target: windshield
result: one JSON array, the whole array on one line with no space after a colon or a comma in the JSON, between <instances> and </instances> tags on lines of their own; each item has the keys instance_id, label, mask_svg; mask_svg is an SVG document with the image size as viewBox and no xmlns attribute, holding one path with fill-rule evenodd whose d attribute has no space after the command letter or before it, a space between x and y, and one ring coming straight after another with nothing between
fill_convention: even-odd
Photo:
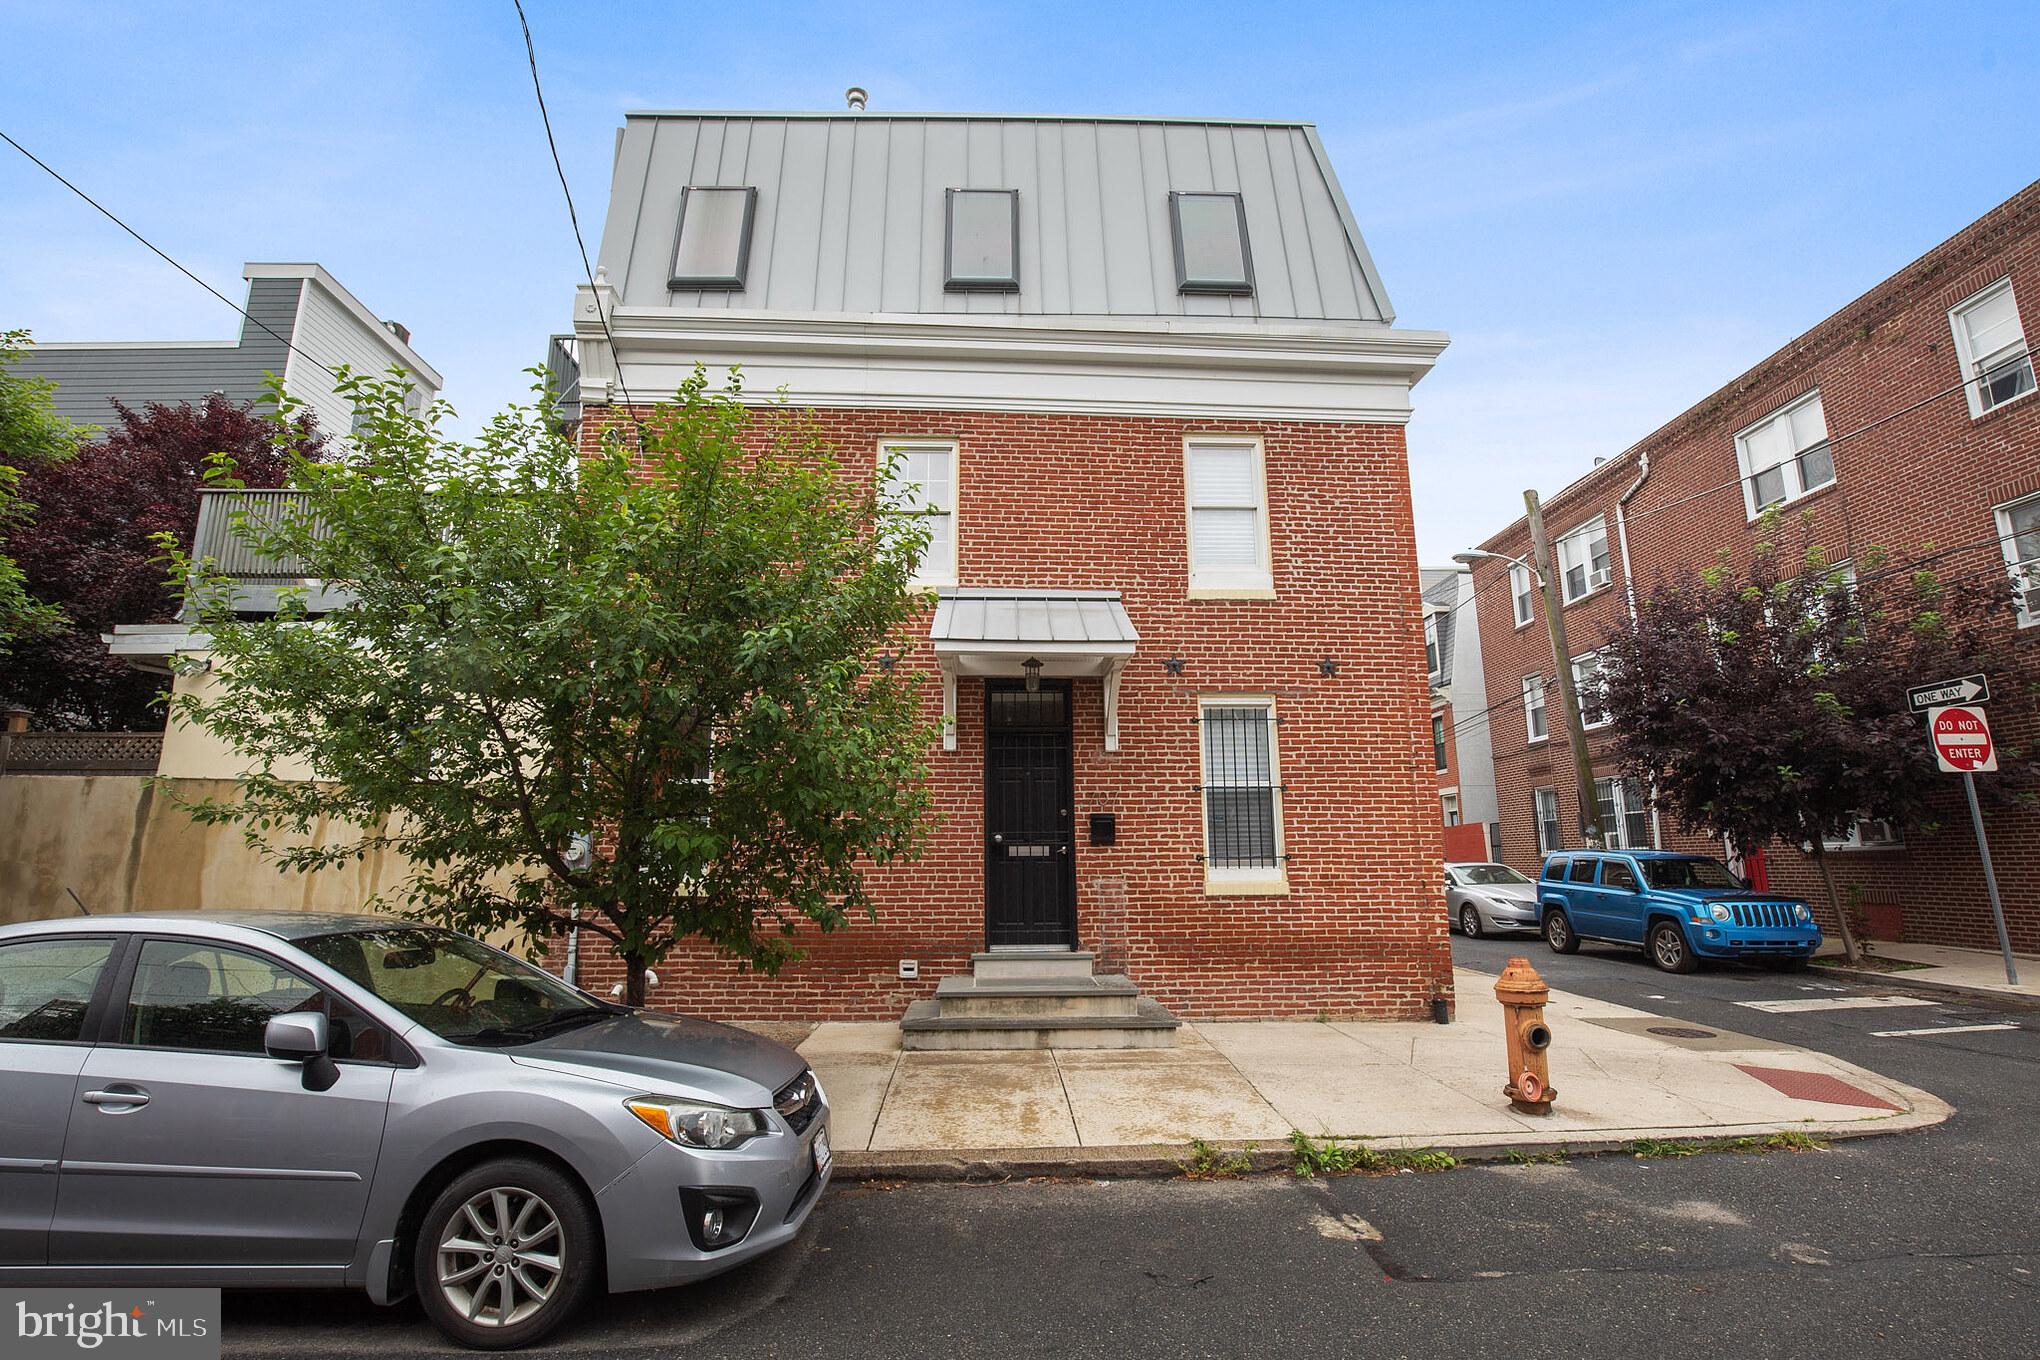
<instances>
[{"instance_id":1,"label":"windshield","mask_svg":"<svg viewBox=\"0 0 2040 1360\"><path fill-rule=\"evenodd\" d=\"M613 1009L537 968L469 937L441 929L397 927L388 929L321 936L297 942L307 954L338 971L443 1038L471 1044L520 1043L610 1014Z\"/></svg>"},{"instance_id":2,"label":"windshield","mask_svg":"<svg viewBox=\"0 0 2040 1360\"><path fill-rule=\"evenodd\" d=\"M1672 889L1738 889L1745 886L1727 867L1715 859L1694 857L1677 859L1648 859L1640 861L1645 878L1653 888Z\"/></svg>"},{"instance_id":3,"label":"windshield","mask_svg":"<svg viewBox=\"0 0 2040 1360\"><path fill-rule=\"evenodd\" d=\"M1532 881L1511 867L1501 864L1483 863L1454 866L1450 871L1459 883L1466 886L1480 886L1526 884Z\"/></svg>"}]
</instances>

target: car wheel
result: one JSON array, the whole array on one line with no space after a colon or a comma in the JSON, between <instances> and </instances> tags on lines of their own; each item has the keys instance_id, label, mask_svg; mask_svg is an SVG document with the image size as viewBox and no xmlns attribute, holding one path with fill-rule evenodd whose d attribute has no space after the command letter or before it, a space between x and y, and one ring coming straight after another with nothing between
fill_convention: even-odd
<instances>
[{"instance_id":1,"label":"car wheel","mask_svg":"<svg viewBox=\"0 0 2040 1360\"><path fill-rule=\"evenodd\" d=\"M1554 909L1545 915L1542 928L1545 941L1554 953L1569 955L1578 953L1580 941L1571 929L1569 919L1563 910Z\"/></svg>"},{"instance_id":2,"label":"car wheel","mask_svg":"<svg viewBox=\"0 0 2040 1360\"><path fill-rule=\"evenodd\" d=\"M556 1169L534 1160L507 1159L481 1164L458 1177L437 1195L421 1224L414 1253L414 1278L423 1309L436 1327L452 1341L477 1349L509 1349L530 1345L553 1331L577 1309L600 1275L597 1219L580 1187Z\"/></svg>"},{"instance_id":3,"label":"car wheel","mask_svg":"<svg viewBox=\"0 0 2040 1360\"><path fill-rule=\"evenodd\" d=\"M1651 927L1647 943L1648 953L1655 966L1666 972L1688 974L1697 970L1697 961L1681 930L1674 922L1660 920Z\"/></svg>"},{"instance_id":4,"label":"car wheel","mask_svg":"<svg viewBox=\"0 0 2040 1360\"><path fill-rule=\"evenodd\" d=\"M1477 908L1472 903L1462 904L1459 917L1460 928L1463 934L1470 938L1481 938L1484 933L1483 925Z\"/></svg>"}]
</instances>

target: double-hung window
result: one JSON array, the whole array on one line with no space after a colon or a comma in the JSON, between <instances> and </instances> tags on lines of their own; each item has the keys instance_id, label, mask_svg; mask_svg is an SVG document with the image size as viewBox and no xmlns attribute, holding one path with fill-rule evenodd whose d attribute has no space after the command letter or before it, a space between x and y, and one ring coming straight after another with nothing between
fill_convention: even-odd
<instances>
[{"instance_id":1,"label":"double-hung window","mask_svg":"<svg viewBox=\"0 0 2040 1360\"><path fill-rule=\"evenodd\" d=\"M1441 714L1434 714L1432 718L1432 738L1434 750L1434 762L1436 770L1443 771L1448 765L1446 718Z\"/></svg>"},{"instance_id":2,"label":"double-hung window","mask_svg":"<svg viewBox=\"0 0 2040 1360\"><path fill-rule=\"evenodd\" d=\"M1787 503L1836 481L1835 468L1820 394L1815 390L1735 435L1747 513L1752 520L1767 507Z\"/></svg>"},{"instance_id":3,"label":"double-hung window","mask_svg":"<svg viewBox=\"0 0 2040 1360\"><path fill-rule=\"evenodd\" d=\"M1520 628L1529 624L1533 617L1533 583L1531 573L1525 565L1514 564L1509 569L1514 621L1516 627Z\"/></svg>"},{"instance_id":4,"label":"double-hung window","mask_svg":"<svg viewBox=\"0 0 2040 1360\"><path fill-rule=\"evenodd\" d=\"M1545 740L1548 735L1548 723L1544 679L1541 674L1523 677L1522 689L1527 741L1533 743Z\"/></svg>"},{"instance_id":5,"label":"double-hung window","mask_svg":"<svg viewBox=\"0 0 2040 1360\"><path fill-rule=\"evenodd\" d=\"M1593 729L1608 725L1611 719L1602 702L1602 653L1595 651L1573 658L1571 663L1574 688L1580 707L1583 728Z\"/></svg>"},{"instance_id":6,"label":"double-hung window","mask_svg":"<svg viewBox=\"0 0 2040 1360\"><path fill-rule=\"evenodd\" d=\"M1972 418L2035 390L2035 373L2009 279L2003 279L1950 310L1950 319Z\"/></svg>"},{"instance_id":7,"label":"double-hung window","mask_svg":"<svg viewBox=\"0 0 2040 1360\"><path fill-rule=\"evenodd\" d=\"M1441 814L1444 827L1454 827L1461 824L1461 816L1459 794L1455 791L1445 791L1440 793Z\"/></svg>"},{"instance_id":8,"label":"double-hung window","mask_svg":"<svg viewBox=\"0 0 2040 1360\"><path fill-rule=\"evenodd\" d=\"M1259 439L1206 437L1189 439L1185 444L1189 556L1189 587L1193 596L1264 595L1273 590L1263 447Z\"/></svg>"},{"instance_id":9,"label":"double-hung window","mask_svg":"<svg viewBox=\"0 0 2040 1360\"><path fill-rule=\"evenodd\" d=\"M1282 879L1281 790L1278 778L1275 711L1272 700L1215 695L1200 701L1202 774L1205 821L1205 866L1208 891L1279 891Z\"/></svg>"},{"instance_id":10,"label":"double-hung window","mask_svg":"<svg viewBox=\"0 0 2040 1360\"><path fill-rule=\"evenodd\" d=\"M1609 584L1611 579L1610 559L1605 517L1599 516L1558 538L1556 546L1559 573L1562 579L1564 600L1568 605Z\"/></svg>"},{"instance_id":11,"label":"double-hung window","mask_svg":"<svg viewBox=\"0 0 2040 1360\"><path fill-rule=\"evenodd\" d=\"M1441 672L1441 662L1438 623L1438 616L1434 613L1426 613L1424 620L1424 630L1427 673L1434 684L1439 680Z\"/></svg>"},{"instance_id":12,"label":"double-hung window","mask_svg":"<svg viewBox=\"0 0 2040 1360\"><path fill-rule=\"evenodd\" d=\"M2017 601L2020 627L2029 627L2040 622L2040 496L2033 496L1998 507L1994 512L2000 544L2011 574Z\"/></svg>"},{"instance_id":13,"label":"double-hung window","mask_svg":"<svg viewBox=\"0 0 2040 1360\"><path fill-rule=\"evenodd\" d=\"M1596 779L1593 787L1608 848L1625 849L1651 848L1652 840L1648 807L1635 780L1612 778Z\"/></svg>"},{"instance_id":14,"label":"double-hung window","mask_svg":"<svg viewBox=\"0 0 2040 1360\"><path fill-rule=\"evenodd\" d=\"M952 441L898 440L880 444L879 463L887 475L886 498L893 513L919 517L927 532L927 541L918 562L913 580L919 586L953 586L957 580L957 501L958 445Z\"/></svg>"},{"instance_id":15,"label":"double-hung window","mask_svg":"<svg viewBox=\"0 0 2040 1360\"><path fill-rule=\"evenodd\" d=\"M1556 787L1541 787L1533 791L1533 809L1537 840L1537 847L1540 854L1548 854L1560 848L1561 833L1558 795Z\"/></svg>"}]
</instances>

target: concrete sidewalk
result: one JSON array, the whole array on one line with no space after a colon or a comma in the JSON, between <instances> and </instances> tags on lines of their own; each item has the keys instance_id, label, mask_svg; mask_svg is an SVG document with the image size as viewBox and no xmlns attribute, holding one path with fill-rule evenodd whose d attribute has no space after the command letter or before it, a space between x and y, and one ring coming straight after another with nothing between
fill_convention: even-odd
<instances>
[{"instance_id":1,"label":"concrete sidewalk","mask_svg":"<svg viewBox=\"0 0 2040 1360\"><path fill-rule=\"evenodd\" d=\"M1175 1049L901 1052L896 1023L825 1023L799 1044L823 1082L834 1108L832 1139L848 1174L876 1175L935 1160L1020 1152L1031 1170L1180 1147L1195 1138L1230 1146L1274 1143L1299 1130L1317 1137L1367 1137L1387 1146L1461 1149L1604 1145L1636 1138L1706 1137L1797 1130L1826 1137L1914 1128L1944 1120L1952 1109L1932 1095L1816 1052L1554 991L1547 1015L1556 1038L1549 1057L1558 1106L1548 1118L1518 1114L1503 1095L1503 1025L1490 974L1458 971L1458 1019L1452 1024L1325 1021L1185 1023Z\"/></svg>"},{"instance_id":2,"label":"concrete sidewalk","mask_svg":"<svg viewBox=\"0 0 2040 1360\"><path fill-rule=\"evenodd\" d=\"M1867 981L1901 988L1921 987L1947 991L1966 997L1986 1000L1999 999L2040 1004L2040 957L2015 953L2014 962L2020 981L2016 986L2007 983L2003 956L1999 951L1880 941L1870 941L1869 947L1873 957L1920 966L1887 973L1871 969L1821 968L1854 981ZM1841 953L1839 941L1826 941L1820 954L1824 958Z\"/></svg>"}]
</instances>

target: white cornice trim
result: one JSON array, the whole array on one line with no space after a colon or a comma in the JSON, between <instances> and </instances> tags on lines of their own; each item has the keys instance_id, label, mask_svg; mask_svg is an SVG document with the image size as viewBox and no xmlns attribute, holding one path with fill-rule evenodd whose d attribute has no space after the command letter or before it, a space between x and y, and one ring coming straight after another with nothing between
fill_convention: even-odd
<instances>
[{"instance_id":1,"label":"white cornice trim","mask_svg":"<svg viewBox=\"0 0 2040 1360\"><path fill-rule=\"evenodd\" d=\"M714 371L741 365L748 390L762 400L780 392L797 405L997 410L1402 423L1410 417L1409 388L1429 370L1449 341L1443 333L1341 322L1251 322L1196 318L938 317L900 314L830 315L747 313L617 307L610 316L625 385L637 399L673 391L698 362ZM576 315L586 374L601 374L607 364L586 362L587 350L607 351L607 339L585 294ZM583 383L584 398L603 401L600 383Z\"/></svg>"}]
</instances>

